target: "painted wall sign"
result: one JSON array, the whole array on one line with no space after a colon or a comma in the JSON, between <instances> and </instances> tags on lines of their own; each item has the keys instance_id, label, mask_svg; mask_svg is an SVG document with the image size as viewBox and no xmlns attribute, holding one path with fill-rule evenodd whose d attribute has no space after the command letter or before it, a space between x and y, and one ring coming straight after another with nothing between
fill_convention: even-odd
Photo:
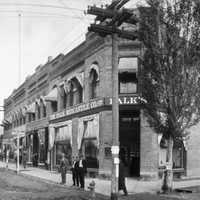
<instances>
[{"instance_id":1,"label":"painted wall sign","mask_svg":"<svg viewBox=\"0 0 200 200\"><path fill-rule=\"evenodd\" d=\"M96 100L90 102L78 105L73 107L74 108L67 109L61 112L57 113L54 114L50 116L50 120L52 120L67 116L81 112L87 111L95 108L100 107L104 105L104 98Z\"/></svg>"}]
</instances>

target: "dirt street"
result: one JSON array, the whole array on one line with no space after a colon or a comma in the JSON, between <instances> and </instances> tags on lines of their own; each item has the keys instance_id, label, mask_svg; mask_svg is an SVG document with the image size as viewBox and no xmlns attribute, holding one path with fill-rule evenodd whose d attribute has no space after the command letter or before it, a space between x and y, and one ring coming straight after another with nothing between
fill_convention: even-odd
<instances>
[{"instance_id":1,"label":"dirt street","mask_svg":"<svg viewBox=\"0 0 200 200\"><path fill-rule=\"evenodd\" d=\"M83 191L77 188L73 187L69 187L63 186L56 184L47 182L43 180L25 175L20 174L18 175L13 171L0 168L0 200L90 200L90 195L88 191ZM200 200L200 192L199 194L200 189L199 188L193 193L177 193L169 195L161 195L145 193L141 194L132 194L127 197L120 195L118 200L187 200ZM96 195L96 200L107 200L111 198L101 195Z\"/></svg>"},{"instance_id":2,"label":"dirt street","mask_svg":"<svg viewBox=\"0 0 200 200\"><path fill-rule=\"evenodd\" d=\"M45 182L46 181L40 180L35 178L22 175L18 175L14 172L9 170L4 169L0 169L0 199L3 200L70 200L89 199L89 193L72 187L70 188L69 188L51 183L50 184ZM100 197L102 196L98 196L99 199L104 199Z\"/></svg>"}]
</instances>

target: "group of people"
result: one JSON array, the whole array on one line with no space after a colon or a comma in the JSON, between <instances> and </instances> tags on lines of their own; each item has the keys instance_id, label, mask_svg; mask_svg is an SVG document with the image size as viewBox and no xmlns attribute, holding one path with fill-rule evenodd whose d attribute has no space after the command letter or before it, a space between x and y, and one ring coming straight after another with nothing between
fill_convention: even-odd
<instances>
[{"instance_id":1,"label":"group of people","mask_svg":"<svg viewBox=\"0 0 200 200\"><path fill-rule=\"evenodd\" d=\"M74 186L80 187L82 189L86 188L85 187L85 176L87 172L87 169L86 162L82 155L75 157L72 158L72 164L70 168L69 162L65 157L64 153L63 152L60 164L61 180L62 178L61 184L65 184L66 182L66 173L69 168L72 172L73 187Z\"/></svg>"},{"instance_id":2,"label":"group of people","mask_svg":"<svg viewBox=\"0 0 200 200\"><path fill-rule=\"evenodd\" d=\"M72 176L73 186L76 186L81 188L84 189L85 185L85 176L87 171L86 162L82 155L75 157L72 158L72 164L70 169L70 166L69 161L65 158L65 154L63 152L60 164L61 180L61 184L65 184L66 182L66 176L67 170L71 169L72 173ZM125 182L125 173L124 175L125 168L125 164L122 159L120 159L119 170L119 190L123 190L125 196L127 196L128 195Z\"/></svg>"}]
</instances>

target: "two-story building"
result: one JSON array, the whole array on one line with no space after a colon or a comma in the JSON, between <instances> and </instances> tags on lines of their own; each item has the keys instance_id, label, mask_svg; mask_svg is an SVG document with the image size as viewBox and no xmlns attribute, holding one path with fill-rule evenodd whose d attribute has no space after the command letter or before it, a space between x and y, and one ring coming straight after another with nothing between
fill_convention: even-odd
<instances>
[{"instance_id":1,"label":"two-story building","mask_svg":"<svg viewBox=\"0 0 200 200\"><path fill-rule=\"evenodd\" d=\"M47 63L42 66L37 67L35 73L26 79L24 83L17 88L4 102L5 109L4 122L4 141L8 143L16 138L18 133L22 139L20 144L26 146L28 150L28 161L35 166L42 166L47 163L52 168L56 167L59 163L61 153L65 153L69 160L81 153L85 156L87 162L88 172L94 172L100 175L110 176L112 163L111 155L112 137L112 47L111 38L108 36L104 38L100 37L95 34L88 33L84 42L65 55L61 54L53 59L49 58ZM166 150L159 134L155 133L150 127L143 113L142 107L139 103L140 86L140 59L142 55L142 45L137 41L119 40L119 63L118 67L119 85L119 133L120 155L123 156L127 164L126 171L126 175L132 177L149 177L154 178L158 177L159 170L165 163ZM196 138L200 139L197 135L197 129L193 128L190 140L184 145L181 143L177 143L174 148L174 171L191 176L199 176L200 159L195 156L200 150Z\"/></svg>"}]
</instances>

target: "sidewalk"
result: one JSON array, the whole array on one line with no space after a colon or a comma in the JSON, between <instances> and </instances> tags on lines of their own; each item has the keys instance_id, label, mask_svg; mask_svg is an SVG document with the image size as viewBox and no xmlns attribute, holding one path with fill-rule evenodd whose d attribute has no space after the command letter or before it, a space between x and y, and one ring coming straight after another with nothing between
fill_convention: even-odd
<instances>
[{"instance_id":1,"label":"sidewalk","mask_svg":"<svg viewBox=\"0 0 200 200\"><path fill-rule=\"evenodd\" d=\"M161 186L161 181L143 181L141 180L139 181L135 179L129 178L126 181L127 189L130 194L139 193L145 192L154 193L160 190ZM20 174L25 175L36 177L52 183L59 184L61 181L61 177L59 173L55 171L50 171L43 169L31 167L26 168L28 169L23 169L21 165L20 168ZM96 178L86 178L85 183L86 187L85 187L87 190L87 187L92 180L94 180L96 184L96 192L99 193L110 196L111 182L108 180L104 180ZM181 181L173 182L174 186L172 187L176 188L187 187L193 186L200 185L200 180L185 180ZM66 186L69 187L72 185L72 179L71 174L67 174L67 182ZM15 163L9 163L9 164L8 168L12 170L16 170L16 166ZM1 161L0 162L0 168L4 168L6 167L6 163Z\"/></svg>"}]
</instances>

